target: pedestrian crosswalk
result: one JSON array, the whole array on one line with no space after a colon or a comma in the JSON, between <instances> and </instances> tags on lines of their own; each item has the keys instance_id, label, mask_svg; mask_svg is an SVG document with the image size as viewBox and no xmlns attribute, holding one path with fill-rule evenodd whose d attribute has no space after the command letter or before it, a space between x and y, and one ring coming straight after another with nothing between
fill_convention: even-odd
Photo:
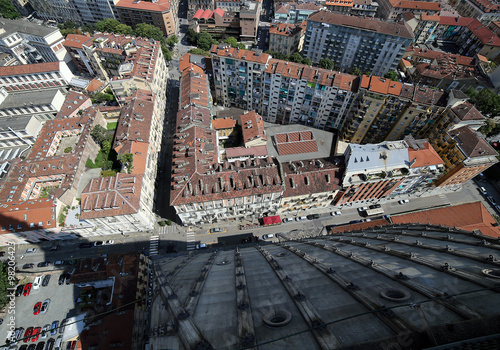
<instances>
[{"instance_id":1,"label":"pedestrian crosswalk","mask_svg":"<svg viewBox=\"0 0 500 350\"><path fill-rule=\"evenodd\" d=\"M187 232L186 236L187 242L187 250L194 250L196 246L195 239L195 233L190 231L191 232Z\"/></svg>"},{"instance_id":2,"label":"pedestrian crosswalk","mask_svg":"<svg viewBox=\"0 0 500 350\"><path fill-rule=\"evenodd\" d=\"M440 194L438 195L444 203L445 205L449 205L450 203L450 202L446 195L444 194Z\"/></svg>"},{"instance_id":3,"label":"pedestrian crosswalk","mask_svg":"<svg viewBox=\"0 0 500 350\"><path fill-rule=\"evenodd\" d=\"M157 255L158 255L159 243L159 236L151 236L150 239L150 256Z\"/></svg>"}]
</instances>

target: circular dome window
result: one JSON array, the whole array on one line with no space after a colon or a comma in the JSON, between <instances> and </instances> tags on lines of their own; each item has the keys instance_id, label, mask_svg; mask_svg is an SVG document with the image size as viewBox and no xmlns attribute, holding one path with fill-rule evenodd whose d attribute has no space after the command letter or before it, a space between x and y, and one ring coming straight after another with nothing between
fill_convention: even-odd
<instances>
[{"instance_id":1,"label":"circular dome window","mask_svg":"<svg viewBox=\"0 0 500 350\"><path fill-rule=\"evenodd\" d=\"M388 300L396 302L407 301L410 297L410 293L404 290L400 289L394 289L388 289L381 292L381 297Z\"/></svg>"},{"instance_id":2,"label":"circular dome window","mask_svg":"<svg viewBox=\"0 0 500 350\"><path fill-rule=\"evenodd\" d=\"M282 327L290 323L292 319L292 316L290 312L283 310L270 310L263 318L263 322L267 325L271 327Z\"/></svg>"}]
</instances>

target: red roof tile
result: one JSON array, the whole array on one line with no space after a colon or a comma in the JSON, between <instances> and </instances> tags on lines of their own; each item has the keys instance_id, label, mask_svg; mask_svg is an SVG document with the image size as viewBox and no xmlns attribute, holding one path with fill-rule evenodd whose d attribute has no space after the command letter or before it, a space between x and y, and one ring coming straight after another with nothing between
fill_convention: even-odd
<instances>
[{"instance_id":1,"label":"red roof tile","mask_svg":"<svg viewBox=\"0 0 500 350\"><path fill-rule=\"evenodd\" d=\"M255 62L264 64L268 62L270 55L262 52L260 50L254 51L239 49L230 47L228 44L222 44L216 45L214 44L211 49L212 54L224 57L238 59L243 59L247 61Z\"/></svg>"},{"instance_id":2,"label":"red roof tile","mask_svg":"<svg viewBox=\"0 0 500 350\"><path fill-rule=\"evenodd\" d=\"M426 142L422 144L423 148L415 149L408 147L409 159L411 163L415 158L415 163L411 164L411 168L416 168L425 166L438 165L443 164L444 162L429 142Z\"/></svg>"},{"instance_id":3,"label":"red roof tile","mask_svg":"<svg viewBox=\"0 0 500 350\"><path fill-rule=\"evenodd\" d=\"M86 88L86 90L91 93L92 93L98 90L103 84L102 82L96 79L92 79L90 83Z\"/></svg>"},{"instance_id":4,"label":"red roof tile","mask_svg":"<svg viewBox=\"0 0 500 350\"><path fill-rule=\"evenodd\" d=\"M241 116L240 117L241 124L242 130L242 135L244 143L247 143L251 141L259 138L262 140L267 140L265 133L264 127L263 120L261 116L255 113L255 111L251 111Z\"/></svg>"},{"instance_id":5,"label":"red roof tile","mask_svg":"<svg viewBox=\"0 0 500 350\"><path fill-rule=\"evenodd\" d=\"M91 36L87 34L83 35L79 34L68 34L65 41L63 43L64 46L78 49L82 49L82 44L91 39Z\"/></svg>"},{"instance_id":6,"label":"red roof tile","mask_svg":"<svg viewBox=\"0 0 500 350\"><path fill-rule=\"evenodd\" d=\"M48 62L44 63L30 64L21 65L0 67L0 76L6 76L21 75L41 73L59 71L59 62Z\"/></svg>"},{"instance_id":7,"label":"red roof tile","mask_svg":"<svg viewBox=\"0 0 500 350\"><path fill-rule=\"evenodd\" d=\"M302 131L298 132L283 133L275 134L275 141L279 156L287 155L317 152L318 148L317 143L312 132L310 131Z\"/></svg>"},{"instance_id":8,"label":"red roof tile","mask_svg":"<svg viewBox=\"0 0 500 350\"><path fill-rule=\"evenodd\" d=\"M491 215L481 202L475 202L434 209L399 215L393 215L390 220L394 223L416 223L440 225L451 227L456 227L465 230L472 231L478 229L485 235L493 237L500 237L500 227L496 227L496 221Z\"/></svg>"},{"instance_id":9,"label":"red roof tile","mask_svg":"<svg viewBox=\"0 0 500 350\"><path fill-rule=\"evenodd\" d=\"M154 2L150 1L124 0L120 0L115 6L118 8L122 7L127 8L139 10L143 10L153 12L165 12L169 10L171 6L171 0L158 0Z\"/></svg>"},{"instance_id":10,"label":"red roof tile","mask_svg":"<svg viewBox=\"0 0 500 350\"><path fill-rule=\"evenodd\" d=\"M234 128L236 124L236 121L230 118L226 118L220 118L212 120L212 124L215 129L217 130L224 129Z\"/></svg>"},{"instance_id":11,"label":"red roof tile","mask_svg":"<svg viewBox=\"0 0 500 350\"><path fill-rule=\"evenodd\" d=\"M339 185L340 181L339 177L340 173L339 168L327 160L323 159L315 159L308 161L301 161L287 162L282 164L285 184L285 189L283 193L283 197L293 197L303 195L308 195L312 193L334 192L340 189Z\"/></svg>"}]
</instances>

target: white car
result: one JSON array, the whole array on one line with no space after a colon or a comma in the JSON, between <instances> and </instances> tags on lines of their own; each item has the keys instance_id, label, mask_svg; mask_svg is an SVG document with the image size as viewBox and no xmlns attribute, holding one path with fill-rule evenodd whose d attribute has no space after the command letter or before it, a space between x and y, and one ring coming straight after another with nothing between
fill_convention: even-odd
<instances>
[{"instance_id":1,"label":"white car","mask_svg":"<svg viewBox=\"0 0 500 350\"><path fill-rule=\"evenodd\" d=\"M307 217L305 216L300 216L302 217L298 217L294 220L299 221L307 220Z\"/></svg>"},{"instance_id":2,"label":"white car","mask_svg":"<svg viewBox=\"0 0 500 350\"><path fill-rule=\"evenodd\" d=\"M31 253L35 253L37 250L37 248L30 248L26 250L27 255L28 254Z\"/></svg>"},{"instance_id":3,"label":"white car","mask_svg":"<svg viewBox=\"0 0 500 350\"><path fill-rule=\"evenodd\" d=\"M33 289L39 289L42 281L42 276L37 276L34 281L33 284Z\"/></svg>"},{"instance_id":4,"label":"white car","mask_svg":"<svg viewBox=\"0 0 500 350\"><path fill-rule=\"evenodd\" d=\"M397 203L401 204L404 204L409 203L409 199L402 199L404 200L401 200Z\"/></svg>"},{"instance_id":5,"label":"white car","mask_svg":"<svg viewBox=\"0 0 500 350\"><path fill-rule=\"evenodd\" d=\"M45 325L42 329L41 334L41 338L44 339L47 337L48 333L50 333L50 324Z\"/></svg>"},{"instance_id":6,"label":"white car","mask_svg":"<svg viewBox=\"0 0 500 350\"><path fill-rule=\"evenodd\" d=\"M358 210L358 212L362 212L368 210L368 207L364 206L365 207L360 207L356 210Z\"/></svg>"},{"instance_id":7,"label":"white car","mask_svg":"<svg viewBox=\"0 0 500 350\"><path fill-rule=\"evenodd\" d=\"M281 221L284 223L288 222L293 221L293 218L285 218Z\"/></svg>"},{"instance_id":8,"label":"white car","mask_svg":"<svg viewBox=\"0 0 500 350\"><path fill-rule=\"evenodd\" d=\"M114 244L114 240L108 240L104 242L104 245L110 245Z\"/></svg>"}]
</instances>

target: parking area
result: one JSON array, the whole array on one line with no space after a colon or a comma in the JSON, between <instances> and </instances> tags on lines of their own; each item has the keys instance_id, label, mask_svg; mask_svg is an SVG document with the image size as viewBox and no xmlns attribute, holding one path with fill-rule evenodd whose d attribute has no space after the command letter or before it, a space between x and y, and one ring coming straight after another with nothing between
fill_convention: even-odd
<instances>
[{"instance_id":1,"label":"parking area","mask_svg":"<svg viewBox=\"0 0 500 350\"><path fill-rule=\"evenodd\" d=\"M21 295L15 298L15 314L7 315L3 315L4 321L10 316L15 316L15 328L23 327L22 334L19 338L23 338L27 330L31 327L36 332L37 328L40 333L37 339L33 341L36 336L25 342L21 340L17 344L17 349L23 349L32 344L36 345L36 349L51 349L51 346L47 347L47 343L56 343L58 337L62 335L61 329L54 330L55 334L51 335L50 331L42 336L41 332L46 325L51 326L55 320L61 325L62 321L75 315L74 304L79 295L78 289L71 283L66 283L66 279L70 277L68 273L71 269L66 266L66 268L48 267L39 268L35 267L29 270L21 270L17 275L20 285L32 284L29 294L25 296L21 292ZM9 328L6 321L0 328L0 341L2 345L6 344ZM34 310L35 305L41 306L46 301L50 301L44 313L43 310ZM41 284L46 275L50 275L50 279L45 287ZM66 274L63 284L57 283L62 273ZM40 284L37 289L34 282L41 275ZM67 343L63 341L60 346L61 349L66 349ZM38 344L44 342L43 346Z\"/></svg>"}]
</instances>

